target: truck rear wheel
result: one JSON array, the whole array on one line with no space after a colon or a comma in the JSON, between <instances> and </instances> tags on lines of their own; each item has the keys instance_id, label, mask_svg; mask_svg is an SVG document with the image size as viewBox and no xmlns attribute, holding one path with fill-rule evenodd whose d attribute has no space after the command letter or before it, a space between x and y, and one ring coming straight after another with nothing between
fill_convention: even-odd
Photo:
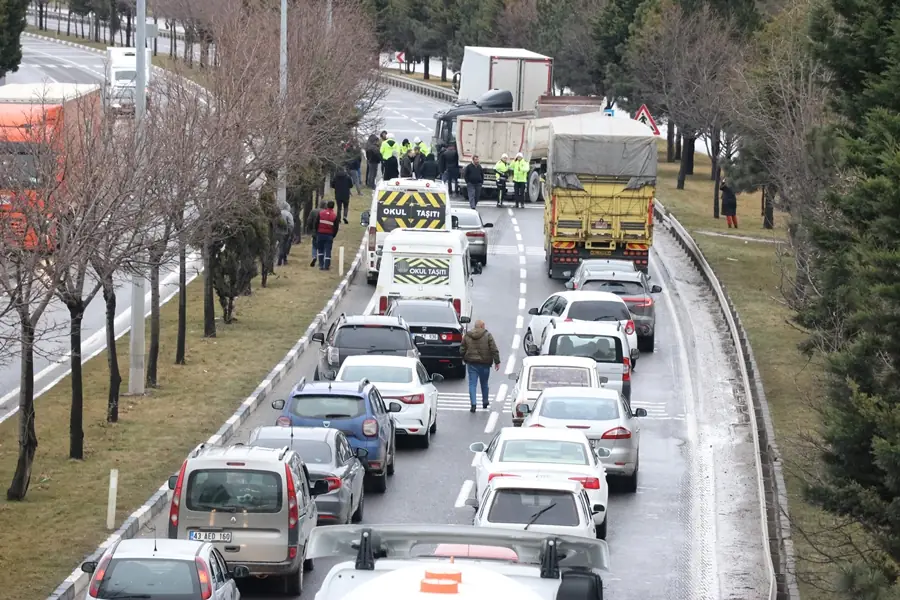
<instances>
[{"instance_id":1,"label":"truck rear wheel","mask_svg":"<svg viewBox=\"0 0 900 600\"><path fill-rule=\"evenodd\" d=\"M540 202L542 198L542 189L540 173L536 170L532 170L529 175L526 192L528 196L526 200L529 202L534 203Z\"/></svg>"}]
</instances>

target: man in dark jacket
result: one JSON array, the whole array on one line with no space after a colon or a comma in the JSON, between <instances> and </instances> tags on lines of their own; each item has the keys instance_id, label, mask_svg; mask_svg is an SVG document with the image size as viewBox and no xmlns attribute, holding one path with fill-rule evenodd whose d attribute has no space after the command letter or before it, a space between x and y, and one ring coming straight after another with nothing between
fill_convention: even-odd
<instances>
[{"instance_id":1,"label":"man in dark jacket","mask_svg":"<svg viewBox=\"0 0 900 600\"><path fill-rule=\"evenodd\" d=\"M353 185L356 189L357 195L362 195L361 188L361 173L362 151L355 142L348 142L345 147L347 158L345 167Z\"/></svg>"},{"instance_id":2,"label":"man in dark jacket","mask_svg":"<svg viewBox=\"0 0 900 600\"><path fill-rule=\"evenodd\" d=\"M305 227L306 233L310 236L312 243L312 259L309 266L314 267L317 262L317 251L316 228L320 211L326 209L326 203L324 200L319 203L318 207L313 208L308 215Z\"/></svg>"},{"instance_id":3,"label":"man in dark jacket","mask_svg":"<svg viewBox=\"0 0 900 600\"><path fill-rule=\"evenodd\" d=\"M378 172L378 168L381 162L381 157L379 151L380 143L377 136L373 134L369 136L365 151L366 155L367 168L366 179L366 187L372 189L376 189L376 180Z\"/></svg>"},{"instance_id":4,"label":"man in dark jacket","mask_svg":"<svg viewBox=\"0 0 900 600\"><path fill-rule=\"evenodd\" d=\"M447 185L449 194L459 193L458 182L460 172L459 167L458 153L455 145L451 144L441 152L438 164L438 168L442 179Z\"/></svg>"},{"instance_id":5,"label":"man in dark jacket","mask_svg":"<svg viewBox=\"0 0 900 600\"><path fill-rule=\"evenodd\" d=\"M422 164L420 175L420 179L437 180L439 175L439 171L437 163L433 154L429 153L425 158Z\"/></svg>"},{"instance_id":6,"label":"man in dark jacket","mask_svg":"<svg viewBox=\"0 0 900 600\"><path fill-rule=\"evenodd\" d=\"M465 364L467 368L470 403L470 412L476 412L476 388L479 380L482 394L482 405L485 410L489 407L489 384L490 368L493 363L495 372L499 370L500 364L499 350L491 333L487 331L483 320L476 320L473 327L464 336L460 349Z\"/></svg>"},{"instance_id":7,"label":"man in dark jacket","mask_svg":"<svg viewBox=\"0 0 900 600\"><path fill-rule=\"evenodd\" d=\"M334 191L337 208L337 219L341 220L342 216L345 224L349 222L347 218L349 211L349 202L353 184L352 177L346 169L341 169L335 173L330 182L331 186Z\"/></svg>"},{"instance_id":8,"label":"man in dark jacket","mask_svg":"<svg viewBox=\"0 0 900 600\"><path fill-rule=\"evenodd\" d=\"M277 243L277 266L281 266L287 263L287 258L292 243L294 224L293 216L289 210L281 210L280 214L276 222L275 232Z\"/></svg>"},{"instance_id":9,"label":"man in dark jacket","mask_svg":"<svg viewBox=\"0 0 900 600\"><path fill-rule=\"evenodd\" d=\"M737 202L736 195L732 188L727 183L726 179L723 177L720 185L722 214L725 215L728 228L738 228L738 223L736 214Z\"/></svg>"},{"instance_id":10,"label":"man in dark jacket","mask_svg":"<svg viewBox=\"0 0 900 600\"><path fill-rule=\"evenodd\" d=\"M424 162L424 156L418 146L413 148L413 173L416 178L421 178L421 172L422 166Z\"/></svg>"},{"instance_id":11,"label":"man in dark jacket","mask_svg":"<svg viewBox=\"0 0 900 600\"><path fill-rule=\"evenodd\" d=\"M476 209L477 204L479 199L484 179L483 170L478 156L474 155L472 161L464 170L463 175L466 185L468 200L471 209Z\"/></svg>"},{"instance_id":12,"label":"man in dark jacket","mask_svg":"<svg viewBox=\"0 0 900 600\"><path fill-rule=\"evenodd\" d=\"M403 178L412 178L414 173L414 149L409 149L405 155L400 159L399 168L399 176Z\"/></svg>"}]
</instances>

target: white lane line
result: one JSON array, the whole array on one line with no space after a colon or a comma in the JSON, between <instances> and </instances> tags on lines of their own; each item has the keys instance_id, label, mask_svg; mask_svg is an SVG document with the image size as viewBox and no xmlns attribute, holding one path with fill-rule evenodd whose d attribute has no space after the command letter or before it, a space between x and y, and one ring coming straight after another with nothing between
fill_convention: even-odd
<instances>
[{"instance_id":1,"label":"white lane line","mask_svg":"<svg viewBox=\"0 0 900 600\"><path fill-rule=\"evenodd\" d=\"M527 273L526 269L522 268L520 268L520 278L522 279L526 279L527 277Z\"/></svg>"},{"instance_id":2,"label":"white lane line","mask_svg":"<svg viewBox=\"0 0 900 600\"><path fill-rule=\"evenodd\" d=\"M506 366L505 373L508 375L515 372L516 356L512 354L508 359Z\"/></svg>"},{"instance_id":3,"label":"white lane line","mask_svg":"<svg viewBox=\"0 0 900 600\"><path fill-rule=\"evenodd\" d=\"M520 255L519 258L519 264L521 265L525 265L526 263L526 257L522 255Z\"/></svg>"},{"instance_id":4,"label":"white lane line","mask_svg":"<svg viewBox=\"0 0 900 600\"><path fill-rule=\"evenodd\" d=\"M516 351L518 348L521 342L521 337L519 334L515 334L513 338L511 346L511 350Z\"/></svg>"},{"instance_id":5,"label":"white lane line","mask_svg":"<svg viewBox=\"0 0 900 600\"><path fill-rule=\"evenodd\" d=\"M516 319L516 329L519 330L523 328L524 326L524 319L522 315L518 315Z\"/></svg>"},{"instance_id":6,"label":"white lane line","mask_svg":"<svg viewBox=\"0 0 900 600\"><path fill-rule=\"evenodd\" d=\"M518 251L520 254L524 254L525 252L525 248L523 244L518 244ZM519 241L521 241L521 238L519 238Z\"/></svg>"},{"instance_id":7,"label":"white lane line","mask_svg":"<svg viewBox=\"0 0 900 600\"><path fill-rule=\"evenodd\" d=\"M494 398L495 402L502 404L506 401L506 396L508 392L508 384L504 383L498 387L498 390Z\"/></svg>"},{"instance_id":8,"label":"white lane line","mask_svg":"<svg viewBox=\"0 0 900 600\"><path fill-rule=\"evenodd\" d=\"M520 242L522 241L522 237L521 233L516 233L515 236L517 241Z\"/></svg>"},{"instance_id":9,"label":"white lane line","mask_svg":"<svg viewBox=\"0 0 900 600\"><path fill-rule=\"evenodd\" d=\"M520 285L520 294L524 296L526 294L527 286L525 282L521 282Z\"/></svg>"},{"instance_id":10,"label":"white lane line","mask_svg":"<svg viewBox=\"0 0 900 600\"><path fill-rule=\"evenodd\" d=\"M508 213L510 217L513 217L514 213L515 214L512 208L507 208Z\"/></svg>"},{"instance_id":11,"label":"white lane line","mask_svg":"<svg viewBox=\"0 0 900 600\"><path fill-rule=\"evenodd\" d=\"M462 484L459 495L457 497L455 504L454 503L455 508L461 508L465 507L465 500L469 498L474 484L472 480L466 480Z\"/></svg>"},{"instance_id":12,"label":"white lane line","mask_svg":"<svg viewBox=\"0 0 900 600\"><path fill-rule=\"evenodd\" d=\"M516 229L516 231L518 231L518 227L517 220L514 216L510 220L513 225Z\"/></svg>"},{"instance_id":13,"label":"white lane line","mask_svg":"<svg viewBox=\"0 0 900 600\"><path fill-rule=\"evenodd\" d=\"M514 232L516 233L520 233L520 229L519 226L514 224Z\"/></svg>"},{"instance_id":14,"label":"white lane line","mask_svg":"<svg viewBox=\"0 0 900 600\"><path fill-rule=\"evenodd\" d=\"M526 304L526 300L523 296L519 298L518 309L521 311L525 309Z\"/></svg>"},{"instance_id":15,"label":"white lane line","mask_svg":"<svg viewBox=\"0 0 900 600\"><path fill-rule=\"evenodd\" d=\"M491 412L487 423L483 432L487 434L493 433L499 419L499 412L495 411Z\"/></svg>"}]
</instances>

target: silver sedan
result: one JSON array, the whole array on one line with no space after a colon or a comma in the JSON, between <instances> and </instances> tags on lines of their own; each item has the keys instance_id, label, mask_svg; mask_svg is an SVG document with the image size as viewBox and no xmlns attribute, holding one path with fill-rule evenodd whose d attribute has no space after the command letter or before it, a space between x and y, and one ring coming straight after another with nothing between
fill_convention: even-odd
<instances>
[{"instance_id":1,"label":"silver sedan","mask_svg":"<svg viewBox=\"0 0 900 600\"><path fill-rule=\"evenodd\" d=\"M473 209L459 208L453 208L450 215L457 218L453 220L459 222L455 226L455 228L465 232L469 245L469 250L472 262L479 262L486 266L489 247L490 236L488 230L493 228L493 223L484 223L478 211Z\"/></svg>"},{"instance_id":2,"label":"silver sedan","mask_svg":"<svg viewBox=\"0 0 900 600\"><path fill-rule=\"evenodd\" d=\"M531 410L526 403L517 405L514 410L527 415L521 427L564 428L582 430L594 448L606 448L610 454L601 460L609 477L618 476L625 479L625 487L628 492L636 492L638 484L640 433L639 417L647 417L646 409L632 409L628 400L617 391L607 388L560 387L544 389Z\"/></svg>"}]
</instances>

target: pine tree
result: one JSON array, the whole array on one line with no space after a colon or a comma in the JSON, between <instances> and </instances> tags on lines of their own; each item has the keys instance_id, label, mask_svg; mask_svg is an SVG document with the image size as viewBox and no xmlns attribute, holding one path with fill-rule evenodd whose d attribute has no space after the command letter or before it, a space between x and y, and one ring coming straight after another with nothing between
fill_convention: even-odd
<instances>
[{"instance_id":1,"label":"pine tree","mask_svg":"<svg viewBox=\"0 0 900 600\"><path fill-rule=\"evenodd\" d=\"M26 26L26 12L28 5L28 0L0 0L0 77L4 77L9 73L17 71L22 59L21 36Z\"/></svg>"}]
</instances>

